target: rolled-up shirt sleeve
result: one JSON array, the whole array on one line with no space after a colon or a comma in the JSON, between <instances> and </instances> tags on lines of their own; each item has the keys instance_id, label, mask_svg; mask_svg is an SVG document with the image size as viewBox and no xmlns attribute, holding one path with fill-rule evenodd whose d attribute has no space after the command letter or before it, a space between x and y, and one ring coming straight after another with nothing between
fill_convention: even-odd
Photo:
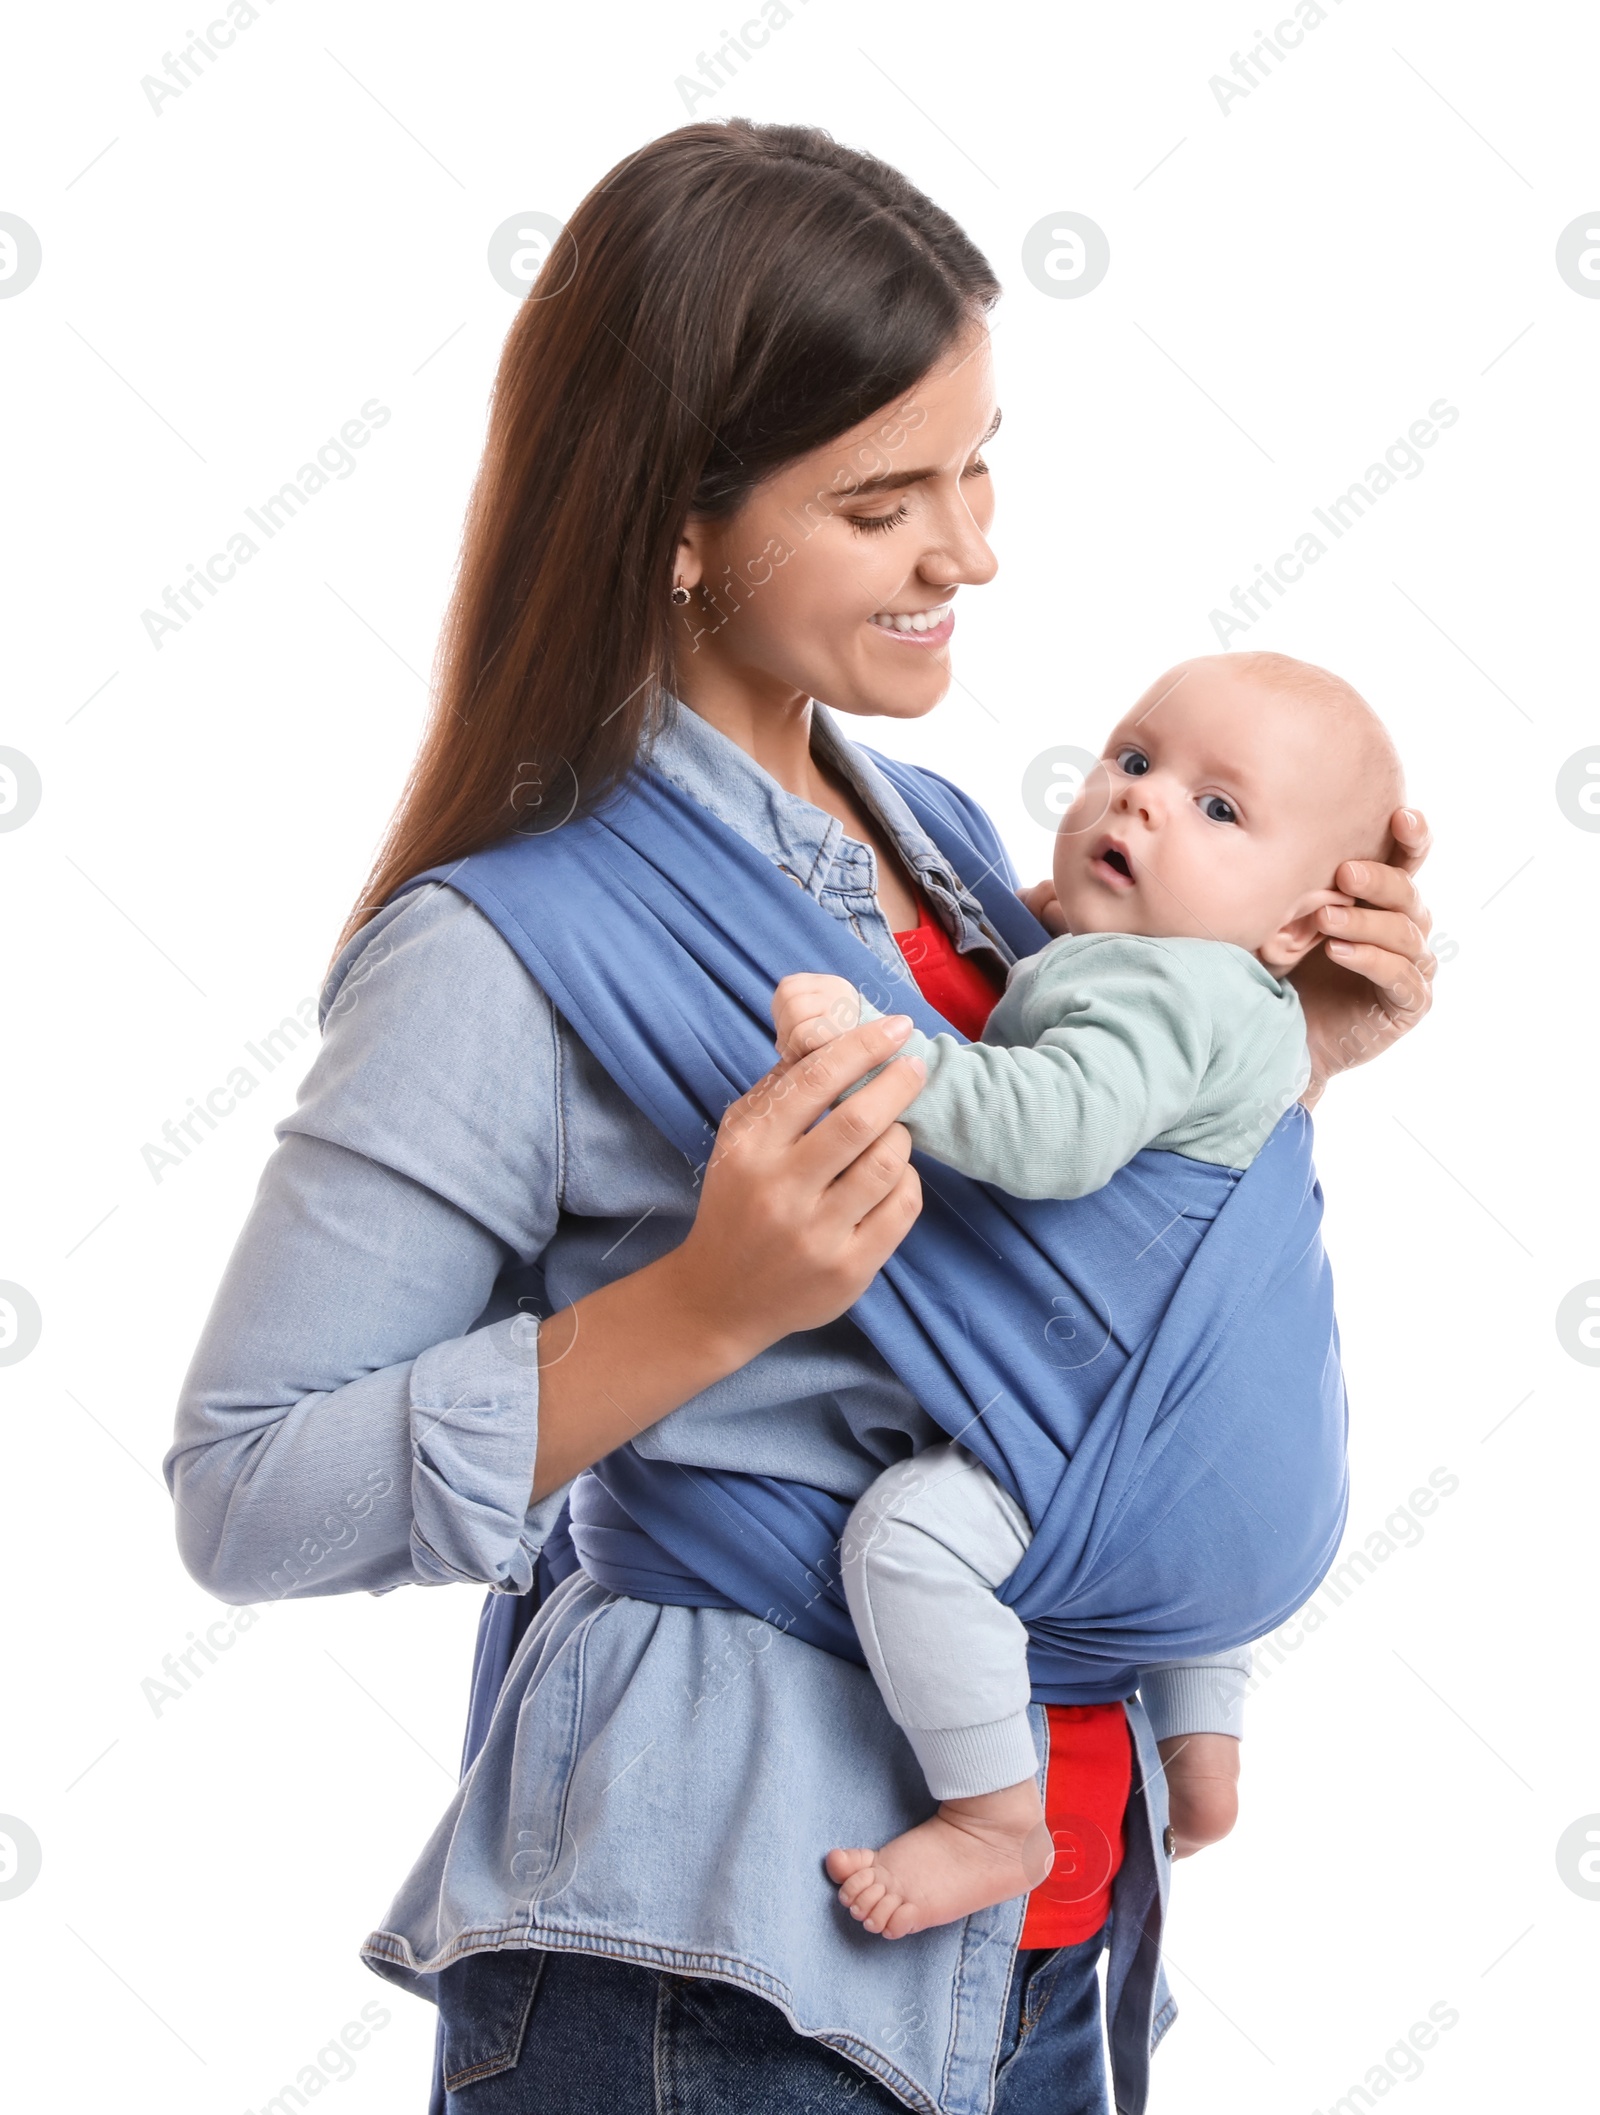
<instances>
[{"instance_id":1,"label":"rolled-up shirt sleeve","mask_svg":"<svg viewBox=\"0 0 1600 2115\"><path fill-rule=\"evenodd\" d=\"M487 921L453 890L418 891L378 915L336 964L321 1048L264 1172L181 1391L175 1440L166 1461L184 1563L220 1599L237 1602L463 1580L523 1592L565 1492L530 1503L538 1430L537 1310L531 1294L519 1309L505 1286L537 1285L536 1267L558 1219L562 1132L554 1009Z\"/></svg>"}]
</instances>

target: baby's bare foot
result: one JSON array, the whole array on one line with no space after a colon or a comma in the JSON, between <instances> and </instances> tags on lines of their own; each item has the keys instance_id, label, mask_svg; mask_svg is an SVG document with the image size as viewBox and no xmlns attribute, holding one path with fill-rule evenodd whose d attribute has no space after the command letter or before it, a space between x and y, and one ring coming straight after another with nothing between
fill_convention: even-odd
<instances>
[{"instance_id":1,"label":"baby's bare foot","mask_svg":"<svg viewBox=\"0 0 1600 2115\"><path fill-rule=\"evenodd\" d=\"M1055 1854L1035 1782L1031 1779L999 1792L944 1802L935 1816L879 1849L835 1849L826 1858L827 1873L838 1884L840 1901L868 1931L893 1939L948 1922L1030 1891L1050 1872Z\"/></svg>"}]
</instances>

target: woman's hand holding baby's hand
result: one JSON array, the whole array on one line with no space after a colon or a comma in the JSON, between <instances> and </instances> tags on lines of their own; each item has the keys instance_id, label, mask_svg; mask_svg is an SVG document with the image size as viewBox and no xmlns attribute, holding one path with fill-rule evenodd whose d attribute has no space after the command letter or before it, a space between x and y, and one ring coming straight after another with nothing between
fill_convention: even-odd
<instances>
[{"instance_id":1,"label":"woman's hand holding baby's hand","mask_svg":"<svg viewBox=\"0 0 1600 2115\"><path fill-rule=\"evenodd\" d=\"M697 1216L684 1243L652 1268L667 1274L673 1323L722 1346L721 1371L732 1371L784 1336L824 1326L854 1304L921 1211L920 1182L910 1162L911 1135L898 1119L924 1084L922 1061L898 1058L913 1024L901 1015L854 1027L815 1053L781 1063L726 1111L704 1173Z\"/></svg>"},{"instance_id":2,"label":"woman's hand holding baby's hand","mask_svg":"<svg viewBox=\"0 0 1600 2115\"><path fill-rule=\"evenodd\" d=\"M1426 856L1431 840L1423 815L1403 808L1392 819L1391 830L1397 849L1394 864L1348 861L1335 872L1334 883L1354 899L1351 907L1328 905L1316 915L1326 943L1308 954L1291 976L1305 1012L1313 1080L1302 1100L1312 1107L1331 1075L1371 1059L1417 1024L1431 1006L1436 960L1426 941L1433 921L1410 877Z\"/></svg>"},{"instance_id":3,"label":"woman's hand holding baby's hand","mask_svg":"<svg viewBox=\"0 0 1600 2115\"><path fill-rule=\"evenodd\" d=\"M560 1309L539 1331L540 1429L533 1492L540 1499L621 1443L744 1365L781 1338L829 1324L856 1301L914 1223L922 1201L908 1130L898 1119L923 1086L924 1064L900 1056L913 1025L904 1015L857 1026L813 1054L778 1065L726 1110L704 1170L697 1213L685 1241L655 1260Z\"/></svg>"},{"instance_id":4,"label":"woman's hand holding baby's hand","mask_svg":"<svg viewBox=\"0 0 1600 2115\"><path fill-rule=\"evenodd\" d=\"M808 1055L857 1026L860 1018L860 997L855 987L842 977L820 973L797 973L784 977L777 986L773 1002L775 1037L781 1059L787 1061Z\"/></svg>"},{"instance_id":5,"label":"woman's hand holding baby's hand","mask_svg":"<svg viewBox=\"0 0 1600 2115\"><path fill-rule=\"evenodd\" d=\"M1237 1820L1240 1742L1229 1734L1196 1734L1170 1737L1158 1743L1166 1779L1174 1858L1184 1858L1227 1836Z\"/></svg>"}]
</instances>

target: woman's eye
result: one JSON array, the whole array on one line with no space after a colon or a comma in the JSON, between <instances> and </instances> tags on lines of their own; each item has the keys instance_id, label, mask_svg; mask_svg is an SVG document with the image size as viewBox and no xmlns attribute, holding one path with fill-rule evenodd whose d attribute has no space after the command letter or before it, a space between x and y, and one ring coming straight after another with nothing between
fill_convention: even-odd
<instances>
[{"instance_id":1,"label":"woman's eye","mask_svg":"<svg viewBox=\"0 0 1600 2115\"><path fill-rule=\"evenodd\" d=\"M1142 752L1132 747L1119 750L1114 758L1118 767L1126 776L1141 776L1147 774L1150 768L1149 758Z\"/></svg>"},{"instance_id":2,"label":"woman's eye","mask_svg":"<svg viewBox=\"0 0 1600 2115\"><path fill-rule=\"evenodd\" d=\"M1214 795L1203 797L1201 803L1203 813L1211 820L1221 823L1235 823L1238 819L1237 814L1231 803L1221 796Z\"/></svg>"},{"instance_id":3,"label":"woman's eye","mask_svg":"<svg viewBox=\"0 0 1600 2115\"><path fill-rule=\"evenodd\" d=\"M893 512L878 516L849 516L853 528L865 532L888 530L904 521L909 511L903 500Z\"/></svg>"}]
</instances>

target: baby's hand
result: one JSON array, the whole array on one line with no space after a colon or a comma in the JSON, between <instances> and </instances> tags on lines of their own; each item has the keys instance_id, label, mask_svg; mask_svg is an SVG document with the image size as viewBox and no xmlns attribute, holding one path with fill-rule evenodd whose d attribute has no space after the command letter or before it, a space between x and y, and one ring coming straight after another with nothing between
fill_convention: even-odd
<instances>
[{"instance_id":1,"label":"baby's hand","mask_svg":"<svg viewBox=\"0 0 1600 2115\"><path fill-rule=\"evenodd\" d=\"M1231 1831L1237 1818L1240 1742L1232 1736L1206 1733L1171 1737L1158 1742L1167 1786L1174 1858L1184 1858L1222 1839Z\"/></svg>"},{"instance_id":2,"label":"baby's hand","mask_svg":"<svg viewBox=\"0 0 1600 2115\"><path fill-rule=\"evenodd\" d=\"M1059 936L1066 932L1066 921L1058 900L1054 881L1048 878L1018 892L1019 900L1052 935Z\"/></svg>"},{"instance_id":3,"label":"baby's hand","mask_svg":"<svg viewBox=\"0 0 1600 2115\"><path fill-rule=\"evenodd\" d=\"M860 997L854 986L842 977L820 973L799 973L784 977L776 988L773 1003L776 1043L784 1061L809 1054L858 1025L860 1018Z\"/></svg>"}]
</instances>

